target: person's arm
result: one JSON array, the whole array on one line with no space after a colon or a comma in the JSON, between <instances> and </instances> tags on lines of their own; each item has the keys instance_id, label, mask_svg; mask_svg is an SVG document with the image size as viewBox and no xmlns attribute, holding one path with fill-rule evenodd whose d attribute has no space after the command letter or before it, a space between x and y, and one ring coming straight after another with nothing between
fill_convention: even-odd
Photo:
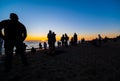
<instances>
[{"instance_id":1,"label":"person's arm","mask_svg":"<svg viewBox=\"0 0 120 81\"><path fill-rule=\"evenodd\" d=\"M27 31L25 26L23 24L22 26L22 36L23 42L26 38L27 36Z\"/></svg>"},{"instance_id":2,"label":"person's arm","mask_svg":"<svg viewBox=\"0 0 120 81\"><path fill-rule=\"evenodd\" d=\"M27 31L25 27L24 28L23 39L25 40L27 36Z\"/></svg>"},{"instance_id":3,"label":"person's arm","mask_svg":"<svg viewBox=\"0 0 120 81\"><path fill-rule=\"evenodd\" d=\"M1 37L4 41L4 36L2 32L3 26L3 22L0 22L0 39Z\"/></svg>"}]
</instances>

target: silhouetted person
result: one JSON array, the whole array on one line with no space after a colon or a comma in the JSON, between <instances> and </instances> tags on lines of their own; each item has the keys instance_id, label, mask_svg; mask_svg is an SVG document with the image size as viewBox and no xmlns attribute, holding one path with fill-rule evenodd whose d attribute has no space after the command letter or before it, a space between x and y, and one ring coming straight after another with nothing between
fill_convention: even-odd
<instances>
[{"instance_id":1,"label":"silhouetted person","mask_svg":"<svg viewBox=\"0 0 120 81\"><path fill-rule=\"evenodd\" d=\"M61 42L59 40L57 43L58 48L59 47L61 47Z\"/></svg>"},{"instance_id":2,"label":"silhouetted person","mask_svg":"<svg viewBox=\"0 0 120 81\"><path fill-rule=\"evenodd\" d=\"M56 38L56 34L50 30L47 36L48 39L49 49L50 54L53 54L55 50L55 46Z\"/></svg>"},{"instance_id":3,"label":"silhouetted person","mask_svg":"<svg viewBox=\"0 0 120 81\"><path fill-rule=\"evenodd\" d=\"M70 43L70 45L74 46L72 45L74 45L74 40L72 36Z\"/></svg>"},{"instance_id":4,"label":"silhouetted person","mask_svg":"<svg viewBox=\"0 0 120 81\"><path fill-rule=\"evenodd\" d=\"M44 42L44 50L48 49L47 48L47 44L48 43Z\"/></svg>"},{"instance_id":5,"label":"silhouetted person","mask_svg":"<svg viewBox=\"0 0 120 81\"><path fill-rule=\"evenodd\" d=\"M77 39L78 41L77 34L75 32L73 37L74 43L74 45L77 45Z\"/></svg>"},{"instance_id":6,"label":"silhouetted person","mask_svg":"<svg viewBox=\"0 0 120 81\"><path fill-rule=\"evenodd\" d=\"M84 43L85 42L85 38L82 38L81 41L81 43Z\"/></svg>"},{"instance_id":7,"label":"silhouetted person","mask_svg":"<svg viewBox=\"0 0 120 81\"><path fill-rule=\"evenodd\" d=\"M40 41L39 44L39 49L42 49L42 45Z\"/></svg>"},{"instance_id":8,"label":"silhouetted person","mask_svg":"<svg viewBox=\"0 0 120 81\"><path fill-rule=\"evenodd\" d=\"M31 53L36 53L36 50L33 46L31 49Z\"/></svg>"},{"instance_id":9,"label":"silhouetted person","mask_svg":"<svg viewBox=\"0 0 120 81\"><path fill-rule=\"evenodd\" d=\"M109 38L106 36L105 37L103 40L104 43L107 43Z\"/></svg>"},{"instance_id":10,"label":"silhouetted person","mask_svg":"<svg viewBox=\"0 0 120 81\"><path fill-rule=\"evenodd\" d=\"M68 42L69 38L67 34L65 33L64 41L65 39L64 43L65 41L65 46L67 47L68 46Z\"/></svg>"},{"instance_id":11,"label":"silhouetted person","mask_svg":"<svg viewBox=\"0 0 120 81\"><path fill-rule=\"evenodd\" d=\"M97 45L98 39L96 39L98 38L94 39L91 41L92 45L96 46L97 47L98 47L98 43Z\"/></svg>"},{"instance_id":12,"label":"silhouetted person","mask_svg":"<svg viewBox=\"0 0 120 81\"><path fill-rule=\"evenodd\" d=\"M5 54L5 69L6 71L10 71L10 70L12 66L13 52L13 48L16 47L17 53L18 54L21 56L22 63L25 65L29 64L27 63L27 59L25 55L23 42L25 39L27 35L27 33L26 29L24 25L18 21L19 18L18 17L15 13L11 13L10 15L10 19L1 21L0 24L0 37L4 40ZM2 31L3 29L3 33Z\"/></svg>"},{"instance_id":13,"label":"silhouetted person","mask_svg":"<svg viewBox=\"0 0 120 81\"><path fill-rule=\"evenodd\" d=\"M52 50L55 51L55 45L56 39L56 35L53 31L52 36Z\"/></svg>"},{"instance_id":14,"label":"silhouetted person","mask_svg":"<svg viewBox=\"0 0 120 81\"><path fill-rule=\"evenodd\" d=\"M49 32L47 35L49 47L49 51L51 54L52 48L52 31L50 29Z\"/></svg>"},{"instance_id":15,"label":"silhouetted person","mask_svg":"<svg viewBox=\"0 0 120 81\"><path fill-rule=\"evenodd\" d=\"M102 42L102 38L100 34L98 34L98 46L101 47Z\"/></svg>"},{"instance_id":16,"label":"silhouetted person","mask_svg":"<svg viewBox=\"0 0 120 81\"><path fill-rule=\"evenodd\" d=\"M65 46L65 40L64 33L61 38L62 46Z\"/></svg>"}]
</instances>

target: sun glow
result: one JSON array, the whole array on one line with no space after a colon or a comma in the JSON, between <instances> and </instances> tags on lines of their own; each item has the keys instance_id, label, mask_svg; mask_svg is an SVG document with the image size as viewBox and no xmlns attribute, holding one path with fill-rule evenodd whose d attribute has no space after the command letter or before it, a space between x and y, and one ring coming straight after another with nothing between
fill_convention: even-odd
<instances>
[{"instance_id":1,"label":"sun glow","mask_svg":"<svg viewBox=\"0 0 120 81\"><path fill-rule=\"evenodd\" d=\"M41 41L43 42L48 40L49 39L45 36L40 36L42 37L38 36L32 36L28 35L26 39L26 40L30 40ZM78 35L78 40L82 40L80 39L84 37L86 40L90 40L94 38L96 36L88 36L82 35ZM56 41L60 41L61 37L62 36L56 36ZM67 36L69 36L69 40L73 37L69 35Z\"/></svg>"},{"instance_id":2,"label":"sun glow","mask_svg":"<svg viewBox=\"0 0 120 81\"><path fill-rule=\"evenodd\" d=\"M48 40L47 36L32 36L28 35L26 39L26 40L30 41L28 40L40 41L44 42ZM90 35L84 34L80 35L78 35L78 41L82 39L83 38L85 38L85 40L90 40L94 39L98 37L98 34L92 34ZM104 33L106 34L101 34L102 38L104 38L106 36L110 38L113 38L119 35L120 34L116 34L112 33L114 34L110 33L112 34ZM56 41L60 41L61 37L61 36L56 35ZM72 36L73 35L67 35L69 36L69 40L71 40Z\"/></svg>"},{"instance_id":3,"label":"sun glow","mask_svg":"<svg viewBox=\"0 0 120 81\"><path fill-rule=\"evenodd\" d=\"M26 39L27 40L34 40L43 41L47 41L47 38L45 36L41 37L37 36L30 36L28 35Z\"/></svg>"}]
</instances>

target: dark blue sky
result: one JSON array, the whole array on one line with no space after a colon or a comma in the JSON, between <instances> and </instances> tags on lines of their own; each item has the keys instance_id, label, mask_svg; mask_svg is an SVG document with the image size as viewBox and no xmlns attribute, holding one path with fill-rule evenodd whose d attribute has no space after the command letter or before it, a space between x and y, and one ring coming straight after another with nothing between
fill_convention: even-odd
<instances>
[{"instance_id":1,"label":"dark blue sky","mask_svg":"<svg viewBox=\"0 0 120 81\"><path fill-rule=\"evenodd\" d=\"M64 33L68 33L68 35L72 36L76 31L80 37L84 37L87 39L93 38L97 37L97 34L101 34L104 38L104 36L113 37L117 35L120 35L120 1L118 0L0 0L0 9L1 13L0 17L0 21L9 18L9 14L12 12L18 14L20 21L27 27L28 33L28 39L32 39L46 37L47 34L49 30L53 30L57 35L58 37L62 35Z\"/></svg>"}]
</instances>

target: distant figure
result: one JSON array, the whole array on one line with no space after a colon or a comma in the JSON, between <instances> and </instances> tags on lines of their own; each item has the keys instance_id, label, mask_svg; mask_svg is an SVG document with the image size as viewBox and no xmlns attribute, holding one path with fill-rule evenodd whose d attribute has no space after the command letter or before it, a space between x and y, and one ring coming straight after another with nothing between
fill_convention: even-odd
<instances>
[{"instance_id":1,"label":"distant figure","mask_svg":"<svg viewBox=\"0 0 120 81\"><path fill-rule=\"evenodd\" d=\"M52 36L52 46L53 52L55 49L55 45L56 39L56 35L53 31Z\"/></svg>"},{"instance_id":2,"label":"distant figure","mask_svg":"<svg viewBox=\"0 0 120 81\"><path fill-rule=\"evenodd\" d=\"M49 53L52 54L54 53L55 49L56 36L56 34L50 30L49 31L49 32L47 36L48 40L49 48Z\"/></svg>"},{"instance_id":3,"label":"distant figure","mask_svg":"<svg viewBox=\"0 0 120 81\"><path fill-rule=\"evenodd\" d=\"M71 46L75 45L74 44L74 40L72 36L70 43Z\"/></svg>"},{"instance_id":4,"label":"distant figure","mask_svg":"<svg viewBox=\"0 0 120 81\"><path fill-rule=\"evenodd\" d=\"M61 47L61 42L59 40L57 43L58 48L59 47Z\"/></svg>"},{"instance_id":5,"label":"distant figure","mask_svg":"<svg viewBox=\"0 0 120 81\"><path fill-rule=\"evenodd\" d=\"M4 39L0 38L0 55L2 55L2 50L3 40Z\"/></svg>"},{"instance_id":6,"label":"distant figure","mask_svg":"<svg viewBox=\"0 0 120 81\"><path fill-rule=\"evenodd\" d=\"M69 38L67 34L65 33L64 41L65 39L64 43L65 41L65 46L67 47L68 46L68 42Z\"/></svg>"},{"instance_id":7,"label":"distant figure","mask_svg":"<svg viewBox=\"0 0 120 81\"><path fill-rule=\"evenodd\" d=\"M36 53L36 50L33 46L31 49L31 53Z\"/></svg>"},{"instance_id":8,"label":"distant figure","mask_svg":"<svg viewBox=\"0 0 120 81\"><path fill-rule=\"evenodd\" d=\"M77 45L77 39L78 41L77 34L75 32L73 37L74 43L74 45Z\"/></svg>"},{"instance_id":9,"label":"distant figure","mask_svg":"<svg viewBox=\"0 0 120 81\"><path fill-rule=\"evenodd\" d=\"M98 46L101 47L102 42L102 38L100 34L98 34Z\"/></svg>"},{"instance_id":10,"label":"distant figure","mask_svg":"<svg viewBox=\"0 0 120 81\"><path fill-rule=\"evenodd\" d=\"M107 43L109 39L106 35L105 38L103 40L104 43Z\"/></svg>"},{"instance_id":11,"label":"distant figure","mask_svg":"<svg viewBox=\"0 0 120 81\"><path fill-rule=\"evenodd\" d=\"M0 37L4 40L5 54L5 69L6 71L10 71L10 70L12 67L13 51L13 48L16 47L17 53L18 54L21 56L22 63L25 65L29 64L27 63L27 59L25 55L23 42L25 39L27 35L27 33L26 29L24 25L18 21L19 18L18 17L15 13L11 13L10 15L10 19L1 21L0 24Z\"/></svg>"},{"instance_id":12,"label":"distant figure","mask_svg":"<svg viewBox=\"0 0 120 81\"><path fill-rule=\"evenodd\" d=\"M98 42L97 44L98 40L97 38L95 39L94 39L91 41L92 45L96 46L97 48L98 46Z\"/></svg>"},{"instance_id":13,"label":"distant figure","mask_svg":"<svg viewBox=\"0 0 120 81\"><path fill-rule=\"evenodd\" d=\"M48 43L44 42L44 50L48 49L47 48L47 44Z\"/></svg>"},{"instance_id":14,"label":"distant figure","mask_svg":"<svg viewBox=\"0 0 120 81\"><path fill-rule=\"evenodd\" d=\"M42 49L42 45L40 41L39 44L39 49Z\"/></svg>"},{"instance_id":15,"label":"distant figure","mask_svg":"<svg viewBox=\"0 0 120 81\"><path fill-rule=\"evenodd\" d=\"M81 43L84 43L85 42L85 38L82 38L81 41Z\"/></svg>"},{"instance_id":16,"label":"distant figure","mask_svg":"<svg viewBox=\"0 0 120 81\"><path fill-rule=\"evenodd\" d=\"M64 34L63 34L60 40L61 40L62 44L62 46L65 46L65 39Z\"/></svg>"},{"instance_id":17,"label":"distant figure","mask_svg":"<svg viewBox=\"0 0 120 81\"><path fill-rule=\"evenodd\" d=\"M52 31L50 29L49 32L47 36L48 40L49 48L50 53L52 49Z\"/></svg>"}]
</instances>

